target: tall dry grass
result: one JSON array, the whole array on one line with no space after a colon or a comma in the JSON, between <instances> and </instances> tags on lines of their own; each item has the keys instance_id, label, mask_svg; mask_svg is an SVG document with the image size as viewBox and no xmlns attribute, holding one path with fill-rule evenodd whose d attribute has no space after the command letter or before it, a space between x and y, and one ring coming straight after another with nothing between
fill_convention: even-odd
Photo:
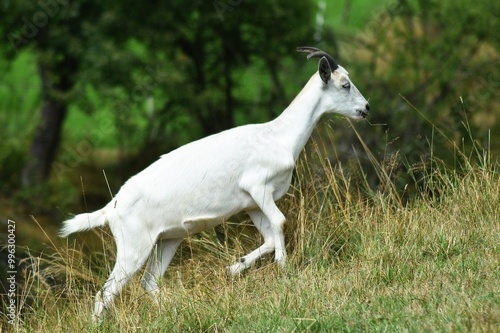
<instances>
[{"instance_id":1,"label":"tall dry grass","mask_svg":"<svg viewBox=\"0 0 500 333\"><path fill-rule=\"evenodd\" d=\"M93 306L93 296L105 280L114 263L114 244L106 229L93 232L101 248L90 252L84 250L84 243L71 238L65 246L54 246L52 255L31 255L27 261L21 295L22 313L16 326L7 328L22 332L65 332L69 331L108 332L229 332L356 331L453 331L494 332L500 330L500 190L499 163L477 146L466 154L457 147L460 167L450 169L435 156L420 166L405 166L404 171L414 180L412 197L407 196L408 187L398 188L396 166L403 164L395 154L388 160L380 161L366 148L366 153L379 180L377 188L370 186L361 165L355 170L332 164L328 158L329 139L320 139L309 144L310 154L304 154L298 163L291 190L278 204L288 218L286 236L289 256L288 267L280 270L268 256L240 276L228 278L224 266L258 246L262 240L248 222L226 224L217 232L205 232L184 241L163 281L162 291L167 297L165 302L158 307L140 287L140 274L127 286L99 326L92 324L90 318Z\"/></svg>"}]
</instances>

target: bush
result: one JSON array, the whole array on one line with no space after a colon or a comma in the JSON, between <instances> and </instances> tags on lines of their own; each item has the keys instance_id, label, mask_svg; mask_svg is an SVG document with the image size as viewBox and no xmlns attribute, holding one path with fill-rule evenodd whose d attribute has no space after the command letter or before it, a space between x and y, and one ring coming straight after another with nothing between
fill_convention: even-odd
<instances>
[{"instance_id":1,"label":"bush","mask_svg":"<svg viewBox=\"0 0 500 333\"><path fill-rule=\"evenodd\" d=\"M2 175L0 185L0 192L8 193L20 187L21 176L21 172L26 160L25 151L26 147L16 140L8 140L2 144L0 151L0 175Z\"/></svg>"},{"instance_id":2,"label":"bush","mask_svg":"<svg viewBox=\"0 0 500 333\"><path fill-rule=\"evenodd\" d=\"M397 153L401 162L406 165L406 170L417 164L428 163L434 154L438 154L447 165L454 166L460 163L455 153L457 146L470 152L477 146L490 149L493 154L500 152L500 143L496 140L490 140L490 134L500 131L500 110L496 96L500 67L491 65L498 62L499 55L498 20L493 19L499 14L500 4L490 1L475 3L463 0L457 1L447 0L443 1L396 1L369 23L363 32L356 34L354 44L351 35L348 42L342 44L346 51L349 68L357 85L369 100L372 107L371 127L363 127L362 136L369 148L382 159ZM474 140L470 140L468 132L476 133ZM354 135L346 132L345 137Z\"/></svg>"}]
</instances>

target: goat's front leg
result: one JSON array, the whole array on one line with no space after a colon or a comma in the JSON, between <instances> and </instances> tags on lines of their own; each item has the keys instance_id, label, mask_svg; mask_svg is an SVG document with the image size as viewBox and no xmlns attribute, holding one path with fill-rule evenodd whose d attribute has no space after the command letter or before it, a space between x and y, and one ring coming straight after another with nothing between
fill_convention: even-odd
<instances>
[{"instance_id":1,"label":"goat's front leg","mask_svg":"<svg viewBox=\"0 0 500 333\"><path fill-rule=\"evenodd\" d=\"M275 249L275 245L274 238L271 226L269 221L260 209L256 209L254 210L250 210L247 212L252 220L252 221L263 237L264 239L264 244L250 253L240 258L238 262L232 265L227 267L229 272L232 274L237 274L249 267L257 260L263 256L274 251Z\"/></svg>"},{"instance_id":2,"label":"goat's front leg","mask_svg":"<svg viewBox=\"0 0 500 333\"><path fill-rule=\"evenodd\" d=\"M273 194L269 187L270 186L265 186L255 187L250 193L262 212L269 222L270 228L274 242L275 260L280 266L284 266L286 261L286 253L284 235L284 225L286 220L283 214L276 205L273 198Z\"/></svg>"},{"instance_id":3,"label":"goat's front leg","mask_svg":"<svg viewBox=\"0 0 500 333\"><path fill-rule=\"evenodd\" d=\"M271 200L272 204L269 205L264 212L270 221L271 223L271 228L273 232L273 235L275 247L275 260L280 266L284 267L286 262L287 255L285 245L284 233L283 233L286 220L285 217L278 208L275 203Z\"/></svg>"}]
</instances>

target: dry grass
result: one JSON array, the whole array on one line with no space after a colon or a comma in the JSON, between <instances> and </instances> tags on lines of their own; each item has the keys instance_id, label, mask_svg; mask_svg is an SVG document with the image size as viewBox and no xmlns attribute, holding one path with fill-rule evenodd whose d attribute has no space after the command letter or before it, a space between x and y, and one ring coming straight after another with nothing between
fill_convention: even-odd
<instances>
[{"instance_id":1,"label":"dry grass","mask_svg":"<svg viewBox=\"0 0 500 333\"><path fill-rule=\"evenodd\" d=\"M261 240L250 226L225 225L226 240L221 243L212 231L185 241L165 277L163 290L168 300L159 307L143 292L137 277L128 285L99 327L90 322L94 294L105 280L114 261L114 247L105 231L95 232L102 240L102 250L88 254L72 242L48 257L32 256L26 272L24 291L24 314L15 329L22 332L102 332L160 331L165 332L225 332L360 331L422 331L491 332L500 331L500 181L498 166L487 154L479 155L479 163L466 162L460 171L450 170L434 160L424 175L424 181L413 199L405 201L394 185L391 165L396 162L380 163L371 155L372 162L381 182L378 191L369 190L363 182L354 182L346 172L332 166L325 157L322 142L313 143L314 154L301 157L292 189L279 204L288 218L287 233L289 260L287 269L278 269L270 256L240 276L227 277L224 267L240 255L256 247Z\"/></svg>"}]
</instances>

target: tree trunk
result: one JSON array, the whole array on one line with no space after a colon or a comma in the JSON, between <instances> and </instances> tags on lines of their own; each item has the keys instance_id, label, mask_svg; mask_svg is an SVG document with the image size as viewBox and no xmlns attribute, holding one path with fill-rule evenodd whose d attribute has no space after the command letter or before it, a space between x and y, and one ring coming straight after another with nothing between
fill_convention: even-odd
<instances>
[{"instance_id":1,"label":"tree trunk","mask_svg":"<svg viewBox=\"0 0 500 333\"><path fill-rule=\"evenodd\" d=\"M62 125L67 113L67 106L65 101L59 100L53 97L49 90L50 89L47 75L49 70L42 65L38 65L42 84L42 101L41 118L35 132L30 149L30 157L23 170L21 182L24 187L30 186L45 182L48 180L50 173L50 168L60 141L61 135Z\"/></svg>"}]
</instances>

